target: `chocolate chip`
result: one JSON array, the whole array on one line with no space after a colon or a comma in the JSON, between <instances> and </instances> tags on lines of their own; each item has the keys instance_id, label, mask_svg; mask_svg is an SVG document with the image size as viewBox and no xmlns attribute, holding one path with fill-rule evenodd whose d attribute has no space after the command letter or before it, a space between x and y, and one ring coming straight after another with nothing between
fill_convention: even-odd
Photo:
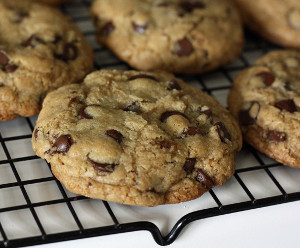
<instances>
[{"instance_id":1,"label":"chocolate chip","mask_svg":"<svg viewBox=\"0 0 300 248\"><path fill-rule=\"evenodd\" d=\"M153 144L161 146L160 147L160 149L165 149L163 148L170 149L172 147L172 143L170 141L166 140L163 140L159 141L155 141L155 143Z\"/></svg>"},{"instance_id":2,"label":"chocolate chip","mask_svg":"<svg viewBox=\"0 0 300 248\"><path fill-rule=\"evenodd\" d=\"M273 74L269 72L262 72L258 73L254 76L258 76L261 77L265 85L268 86L272 85L275 80L275 78Z\"/></svg>"},{"instance_id":3,"label":"chocolate chip","mask_svg":"<svg viewBox=\"0 0 300 248\"><path fill-rule=\"evenodd\" d=\"M4 67L4 71L8 73L11 73L15 71L18 67L19 66L13 65L7 65Z\"/></svg>"},{"instance_id":4,"label":"chocolate chip","mask_svg":"<svg viewBox=\"0 0 300 248\"><path fill-rule=\"evenodd\" d=\"M138 33L143 34L145 33L148 27L148 26L147 24L141 25L137 24L134 22L132 22L132 26L134 30Z\"/></svg>"},{"instance_id":5,"label":"chocolate chip","mask_svg":"<svg viewBox=\"0 0 300 248\"><path fill-rule=\"evenodd\" d=\"M35 36L36 35L31 35L28 39L23 42L22 45L26 47L29 46L33 46L32 42Z\"/></svg>"},{"instance_id":6,"label":"chocolate chip","mask_svg":"<svg viewBox=\"0 0 300 248\"><path fill-rule=\"evenodd\" d=\"M62 54L55 54L56 58L57 58L66 62L70 60L72 60L76 59L78 51L76 46L74 44L70 43L66 43L65 45L64 43Z\"/></svg>"},{"instance_id":7,"label":"chocolate chip","mask_svg":"<svg viewBox=\"0 0 300 248\"><path fill-rule=\"evenodd\" d=\"M62 40L62 36L58 35L55 35L54 40L53 39L52 43L56 44L60 41Z\"/></svg>"},{"instance_id":8,"label":"chocolate chip","mask_svg":"<svg viewBox=\"0 0 300 248\"><path fill-rule=\"evenodd\" d=\"M193 136L197 134L202 134L201 130L197 127L189 127L184 131L183 131L181 136L183 137L181 138L184 138L188 136Z\"/></svg>"},{"instance_id":9,"label":"chocolate chip","mask_svg":"<svg viewBox=\"0 0 300 248\"><path fill-rule=\"evenodd\" d=\"M248 109L244 110L241 110L239 113L239 120L241 124L247 126L247 125L251 125L255 123L260 110L260 105L257 101L253 101Z\"/></svg>"},{"instance_id":10,"label":"chocolate chip","mask_svg":"<svg viewBox=\"0 0 300 248\"><path fill-rule=\"evenodd\" d=\"M231 136L230 134L223 123L222 122L218 122L213 125L216 127L216 128L221 141L224 143L228 143L226 141L227 138L230 142L231 140Z\"/></svg>"},{"instance_id":11,"label":"chocolate chip","mask_svg":"<svg viewBox=\"0 0 300 248\"><path fill-rule=\"evenodd\" d=\"M105 134L110 137L114 139L119 143L121 143L122 139L123 139L123 135L118 131L113 129L109 129L111 130L107 130Z\"/></svg>"},{"instance_id":12,"label":"chocolate chip","mask_svg":"<svg viewBox=\"0 0 300 248\"><path fill-rule=\"evenodd\" d=\"M54 144L53 143L53 147L56 147L56 152L59 153L66 153L68 152L70 148L73 143L71 135L60 135L56 140Z\"/></svg>"},{"instance_id":13,"label":"chocolate chip","mask_svg":"<svg viewBox=\"0 0 300 248\"><path fill-rule=\"evenodd\" d=\"M208 108L206 109L204 109L200 108L199 112L200 114L204 114L208 117L211 117L213 113L212 114L212 110Z\"/></svg>"},{"instance_id":14,"label":"chocolate chip","mask_svg":"<svg viewBox=\"0 0 300 248\"><path fill-rule=\"evenodd\" d=\"M130 81L141 78L145 78L150 79L154 81L158 81L157 82L159 81L153 76L145 74L139 74L137 75L131 76L128 80Z\"/></svg>"},{"instance_id":15,"label":"chocolate chip","mask_svg":"<svg viewBox=\"0 0 300 248\"><path fill-rule=\"evenodd\" d=\"M3 66L8 64L9 60L9 59L5 51L1 50L0 51L0 65L4 65Z\"/></svg>"},{"instance_id":16,"label":"chocolate chip","mask_svg":"<svg viewBox=\"0 0 300 248\"><path fill-rule=\"evenodd\" d=\"M36 141L37 139L38 133L38 129L36 128L34 131L34 137Z\"/></svg>"},{"instance_id":17,"label":"chocolate chip","mask_svg":"<svg viewBox=\"0 0 300 248\"><path fill-rule=\"evenodd\" d=\"M115 28L114 24L112 24L114 23L110 21L108 22L102 27L100 31L100 35L102 35L106 36L113 32Z\"/></svg>"},{"instance_id":18,"label":"chocolate chip","mask_svg":"<svg viewBox=\"0 0 300 248\"><path fill-rule=\"evenodd\" d=\"M93 186L93 185L90 181L88 184L88 188L92 188Z\"/></svg>"},{"instance_id":19,"label":"chocolate chip","mask_svg":"<svg viewBox=\"0 0 300 248\"><path fill-rule=\"evenodd\" d=\"M268 130L267 135L267 139L270 141L277 143L282 142L286 140L286 133L277 131L275 130Z\"/></svg>"},{"instance_id":20,"label":"chocolate chip","mask_svg":"<svg viewBox=\"0 0 300 248\"><path fill-rule=\"evenodd\" d=\"M291 86L290 82L286 82L284 85L284 88L288 91L292 91L293 90Z\"/></svg>"},{"instance_id":21,"label":"chocolate chip","mask_svg":"<svg viewBox=\"0 0 300 248\"><path fill-rule=\"evenodd\" d=\"M2 83L0 83L0 87L4 87L5 85Z\"/></svg>"},{"instance_id":22,"label":"chocolate chip","mask_svg":"<svg viewBox=\"0 0 300 248\"><path fill-rule=\"evenodd\" d=\"M187 38L183 38L183 39L177 41L175 45L175 53L180 57L187 57L193 53L194 49L192 44Z\"/></svg>"},{"instance_id":23,"label":"chocolate chip","mask_svg":"<svg viewBox=\"0 0 300 248\"><path fill-rule=\"evenodd\" d=\"M202 184L205 188L210 189L213 187L214 187L214 183L211 178L204 173L201 169L197 169L197 173L196 180Z\"/></svg>"},{"instance_id":24,"label":"chocolate chip","mask_svg":"<svg viewBox=\"0 0 300 248\"><path fill-rule=\"evenodd\" d=\"M167 111L163 113L160 118L161 122L165 122L167 118L168 118L173 115L180 115L187 119L188 120L190 119L184 114L178 111Z\"/></svg>"},{"instance_id":25,"label":"chocolate chip","mask_svg":"<svg viewBox=\"0 0 300 248\"><path fill-rule=\"evenodd\" d=\"M205 4L201 1L183 1L180 3L180 7L185 10L185 11L190 13L191 12L195 9L201 9L205 8Z\"/></svg>"},{"instance_id":26,"label":"chocolate chip","mask_svg":"<svg viewBox=\"0 0 300 248\"><path fill-rule=\"evenodd\" d=\"M126 111L130 111L133 112L140 113L140 106L139 106L137 101L134 102L127 106L122 110Z\"/></svg>"},{"instance_id":27,"label":"chocolate chip","mask_svg":"<svg viewBox=\"0 0 300 248\"><path fill-rule=\"evenodd\" d=\"M170 81L168 85L167 90L173 90L173 89L177 90L181 90L181 87L177 81L177 80L174 79Z\"/></svg>"},{"instance_id":28,"label":"chocolate chip","mask_svg":"<svg viewBox=\"0 0 300 248\"><path fill-rule=\"evenodd\" d=\"M34 47L35 44L33 44L37 42L42 43L43 43L45 42L34 34L32 35L26 40L22 42L22 45L26 47L27 47L29 46Z\"/></svg>"},{"instance_id":29,"label":"chocolate chip","mask_svg":"<svg viewBox=\"0 0 300 248\"><path fill-rule=\"evenodd\" d=\"M195 167L196 162L196 158L187 158L183 167L186 172L188 173L192 173Z\"/></svg>"},{"instance_id":30,"label":"chocolate chip","mask_svg":"<svg viewBox=\"0 0 300 248\"><path fill-rule=\"evenodd\" d=\"M286 100L282 100L275 103L275 107L279 108L281 110L285 110L291 113L295 112L297 109L295 104L293 100L292 99L288 99Z\"/></svg>"},{"instance_id":31,"label":"chocolate chip","mask_svg":"<svg viewBox=\"0 0 300 248\"><path fill-rule=\"evenodd\" d=\"M84 106L82 106L79 111L79 115L80 115L82 119L93 119L93 116L92 116L87 113L85 112L87 111L85 111L88 106L86 105Z\"/></svg>"},{"instance_id":32,"label":"chocolate chip","mask_svg":"<svg viewBox=\"0 0 300 248\"><path fill-rule=\"evenodd\" d=\"M21 10L17 11L17 17L15 21L16 23L20 23L24 20L23 19L29 16L29 13L28 13L24 11Z\"/></svg>"},{"instance_id":33,"label":"chocolate chip","mask_svg":"<svg viewBox=\"0 0 300 248\"><path fill-rule=\"evenodd\" d=\"M89 162L93 164L94 169L100 172L106 172L110 173L114 171L114 169L117 164L101 163L96 162L91 159L88 157Z\"/></svg>"}]
</instances>

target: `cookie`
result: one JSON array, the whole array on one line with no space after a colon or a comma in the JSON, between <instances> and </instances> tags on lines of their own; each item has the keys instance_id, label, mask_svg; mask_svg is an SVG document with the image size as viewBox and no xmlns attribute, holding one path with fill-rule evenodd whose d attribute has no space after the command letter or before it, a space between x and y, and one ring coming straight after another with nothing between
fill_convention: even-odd
<instances>
[{"instance_id":1,"label":"cookie","mask_svg":"<svg viewBox=\"0 0 300 248\"><path fill-rule=\"evenodd\" d=\"M293 167L300 168L300 148L299 143L300 131L300 51L283 50L269 53L257 61L255 65L242 71L235 80L228 98L228 104L232 113L239 120L245 140L255 148L260 151L282 163Z\"/></svg>"},{"instance_id":2,"label":"cookie","mask_svg":"<svg viewBox=\"0 0 300 248\"><path fill-rule=\"evenodd\" d=\"M96 0L91 7L91 14L98 30L97 37L99 41L110 49L120 58L135 68L142 70L149 70L160 69L175 73L192 74L209 71L226 64L234 59L241 51L243 43L243 33L240 18L236 10L228 0L199 0L195 1L173 0Z\"/></svg>"},{"instance_id":3,"label":"cookie","mask_svg":"<svg viewBox=\"0 0 300 248\"><path fill-rule=\"evenodd\" d=\"M176 78L171 74L163 72L122 71L114 70L103 70L90 73L80 85L75 84L62 87L50 93L46 97L33 134L32 141L33 148L37 155L47 160L51 165L52 172L70 191L90 197L121 203L143 206L155 206L161 204L168 204L191 200L198 197L211 188L222 184L233 174L235 166L234 159L236 152L241 148L241 134L237 123L227 110L210 96Z\"/></svg>"},{"instance_id":4,"label":"cookie","mask_svg":"<svg viewBox=\"0 0 300 248\"><path fill-rule=\"evenodd\" d=\"M41 3L53 6L57 6L64 3L68 3L72 1L73 0L30 0L32 1Z\"/></svg>"},{"instance_id":5,"label":"cookie","mask_svg":"<svg viewBox=\"0 0 300 248\"><path fill-rule=\"evenodd\" d=\"M300 0L258 0L254 1L244 0L233 0L236 4L246 25L251 29L259 34L266 39L282 46L296 48L300 48Z\"/></svg>"},{"instance_id":6,"label":"cookie","mask_svg":"<svg viewBox=\"0 0 300 248\"><path fill-rule=\"evenodd\" d=\"M9 0L11 1L0 0L0 112L0 120L3 121L12 119L21 116L31 116L37 114L40 110L43 99L48 92L63 85L80 82L86 74L92 70L93 66L93 53L92 49L79 30L69 17L50 7L27 1Z\"/></svg>"}]
</instances>

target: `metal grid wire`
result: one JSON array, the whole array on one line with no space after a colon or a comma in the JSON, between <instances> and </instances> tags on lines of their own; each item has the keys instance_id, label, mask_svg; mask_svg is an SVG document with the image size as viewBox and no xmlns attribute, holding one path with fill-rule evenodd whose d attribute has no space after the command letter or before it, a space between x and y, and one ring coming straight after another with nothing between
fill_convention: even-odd
<instances>
[{"instance_id":1,"label":"metal grid wire","mask_svg":"<svg viewBox=\"0 0 300 248\"><path fill-rule=\"evenodd\" d=\"M300 199L299 170L288 167L266 157L246 144L237 157L237 169L232 179L222 187L212 189L202 197L193 201L168 207L168 211L172 212L172 208L186 209L181 218L176 219L170 229L164 231L149 219L125 217L118 218L121 214L131 210L129 206L97 200L87 199L86 197L74 195L66 190L51 174L49 164L33 154L30 141L37 116L30 118L21 118L0 124L0 247L18 247L112 234L142 230L150 231L157 243L161 245L167 245L172 243L186 225L193 221L205 218L262 207L299 200ZM230 65L213 72L195 76L181 76L184 80L208 93L216 97L226 107L226 96L235 75L242 69L250 65L259 57L265 53L277 47L261 39L247 30L246 35L247 41L243 53ZM61 7L64 12L71 15L93 47L96 55L95 64L95 69L107 68L130 69L130 67L122 62L95 41L95 30L89 16L89 7L92 0L78 0L70 4ZM87 204L91 204L94 210L93 217L97 219L91 224L87 224L88 217L86 212L82 213L80 209L85 208ZM143 211L151 214L155 211L161 211L160 214L165 214L164 209L134 207L136 213ZM244 195L233 201L231 191L238 192L234 195ZM204 202L211 197L212 204L198 204ZM68 216L67 221L62 217L57 218L54 216L64 216ZM259 189L260 183L263 184L264 190ZM15 231L21 229L20 234L16 235ZM269 192L265 193L265 188L269 188ZM196 200L196 207L191 207ZM55 218L55 223L49 224ZM34 230L29 233L28 229ZM98 214L99 218L94 217ZM62 213L60 209L64 209ZM49 218L45 218L46 214Z\"/></svg>"}]
</instances>

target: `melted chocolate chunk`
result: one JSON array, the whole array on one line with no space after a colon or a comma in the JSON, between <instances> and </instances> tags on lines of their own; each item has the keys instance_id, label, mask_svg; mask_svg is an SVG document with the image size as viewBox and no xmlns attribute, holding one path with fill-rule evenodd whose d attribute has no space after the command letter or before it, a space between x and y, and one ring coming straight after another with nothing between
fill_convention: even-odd
<instances>
[{"instance_id":1,"label":"melted chocolate chunk","mask_svg":"<svg viewBox=\"0 0 300 248\"><path fill-rule=\"evenodd\" d=\"M153 76L145 74L140 74L132 76L127 80L130 81L141 78L145 78L150 79L154 81L158 81L157 82L159 81Z\"/></svg>"},{"instance_id":2,"label":"melted chocolate chunk","mask_svg":"<svg viewBox=\"0 0 300 248\"><path fill-rule=\"evenodd\" d=\"M35 35L31 35L28 39L23 42L22 45L26 47L31 46L33 46L33 43L32 43L35 38Z\"/></svg>"},{"instance_id":3,"label":"melted chocolate chunk","mask_svg":"<svg viewBox=\"0 0 300 248\"><path fill-rule=\"evenodd\" d=\"M118 131L113 129L109 129L111 130L107 130L105 134L110 137L114 139L119 143L121 143L122 139L123 139L123 135Z\"/></svg>"},{"instance_id":4,"label":"melted chocolate chunk","mask_svg":"<svg viewBox=\"0 0 300 248\"><path fill-rule=\"evenodd\" d=\"M70 43L68 43L64 44L64 45L62 54L55 54L56 58L57 58L66 62L70 60L75 60L77 56L78 52L77 48L74 44Z\"/></svg>"},{"instance_id":5,"label":"melted chocolate chunk","mask_svg":"<svg viewBox=\"0 0 300 248\"><path fill-rule=\"evenodd\" d=\"M0 87L4 87L5 85L2 83L0 83Z\"/></svg>"},{"instance_id":6,"label":"melted chocolate chunk","mask_svg":"<svg viewBox=\"0 0 300 248\"><path fill-rule=\"evenodd\" d=\"M148 26L147 24L141 25L137 24L134 22L132 22L132 27L137 33L141 34L145 34L146 30L147 30Z\"/></svg>"},{"instance_id":7,"label":"melted chocolate chunk","mask_svg":"<svg viewBox=\"0 0 300 248\"><path fill-rule=\"evenodd\" d=\"M191 173L194 171L195 166L196 162L196 158L187 158L183 167L186 172L190 174Z\"/></svg>"},{"instance_id":8,"label":"melted chocolate chunk","mask_svg":"<svg viewBox=\"0 0 300 248\"><path fill-rule=\"evenodd\" d=\"M138 113L140 113L140 108L137 101L134 102L127 106L122 110L126 111L130 111Z\"/></svg>"},{"instance_id":9,"label":"melted chocolate chunk","mask_svg":"<svg viewBox=\"0 0 300 248\"><path fill-rule=\"evenodd\" d=\"M183 132L182 133L182 138L184 138L188 136L193 136L197 134L202 134L200 129L197 127L189 127Z\"/></svg>"},{"instance_id":10,"label":"melted chocolate chunk","mask_svg":"<svg viewBox=\"0 0 300 248\"><path fill-rule=\"evenodd\" d=\"M115 27L113 23L113 22L110 21L108 22L102 27L100 31L100 35L107 36L114 31Z\"/></svg>"},{"instance_id":11,"label":"melted chocolate chunk","mask_svg":"<svg viewBox=\"0 0 300 248\"><path fill-rule=\"evenodd\" d=\"M101 163L96 162L91 159L88 157L89 162L93 164L94 169L100 172L106 172L111 173L113 172L115 167L117 164Z\"/></svg>"},{"instance_id":12,"label":"melted chocolate chunk","mask_svg":"<svg viewBox=\"0 0 300 248\"><path fill-rule=\"evenodd\" d=\"M282 142L286 140L286 133L277 131L275 130L268 130L267 134L267 138L269 141L277 143Z\"/></svg>"},{"instance_id":13,"label":"melted chocolate chunk","mask_svg":"<svg viewBox=\"0 0 300 248\"><path fill-rule=\"evenodd\" d=\"M279 108L280 110L284 110L289 112L292 113L296 111L297 111L296 105L295 104L293 100L292 99L288 99L286 100L282 100L275 103L275 107Z\"/></svg>"},{"instance_id":14,"label":"melted chocolate chunk","mask_svg":"<svg viewBox=\"0 0 300 248\"><path fill-rule=\"evenodd\" d=\"M35 44L36 42L41 43L45 43L45 42L34 34L30 36L27 40L23 41L22 45L26 47L30 46L33 47L37 44Z\"/></svg>"},{"instance_id":15,"label":"melted chocolate chunk","mask_svg":"<svg viewBox=\"0 0 300 248\"><path fill-rule=\"evenodd\" d=\"M228 143L226 141L227 138L230 142L231 140L231 136L230 134L223 123L222 122L218 122L213 125L216 127L216 128L221 141L224 143Z\"/></svg>"},{"instance_id":16,"label":"melted chocolate chunk","mask_svg":"<svg viewBox=\"0 0 300 248\"><path fill-rule=\"evenodd\" d=\"M93 116L92 116L87 113L85 112L87 111L85 111L88 106L89 105L84 105L86 106L82 106L79 111L79 115L80 115L82 119L93 119Z\"/></svg>"},{"instance_id":17,"label":"melted chocolate chunk","mask_svg":"<svg viewBox=\"0 0 300 248\"><path fill-rule=\"evenodd\" d=\"M4 71L8 73L11 73L15 71L18 67L19 66L13 65L7 65L4 67Z\"/></svg>"},{"instance_id":18,"label":"melted chocolate chunk","mask_svg":"<svg viewBox=\"0 0 300 248\"><path fill-rule=\"evenodd\" d=\"M9 60L9 59L5 51L0 51L0 65L4 66L8 64Z\"/></svg>"},{"instance_id":19,"label":"melted chocolate chunk","mask_svg":"<svg viewBox=\"0 0 300 248\"><path fill-rule=\"evenodd\" d=\"M173 90L173 89L177 90L181 90L181 87L178 82L174 79L170 81L168 85L167 90Z\"/></svg>"},{"instance_id":20,"label":"melted chocolate chunk","mask_svg":"<svg viewBox=\"0 0 300 248\"><path fill-rule=\"evenodd\" d=\"M187 119L188 120L190 119L184 114L178 111L167 111L163 113L160 118L161 122L165 122L167 119L168 118L173 115L180 115Z\"/></svg>"},{"instance_id":21,"label":"melted chocolate chunk","mask_svg":"<svg viewBox=\"0 0 300 248\"><path fill-rule=\"evenodd\" d=\"M183 38L185 39L178 40L175 45L175 53L180 57L187 57L193 53L194 49L192 44L187 38Z\"/></svg>"},{"instance_id":22,"label":"melted chocolate chunk","mask_svg":"<svg viewBox=\"0 0 300 248\"><path fill-rule=\"evenodd\" d=\"M201 9L205 8L205 4L201 1L195 1L189 0L191 1L183 1L180 3L180 7L185 11L189 13L191 12L195 9Z\"/></svg>"},{"instance_id":23,"label":"melted chocolate chunk","mask_svg":"<svg viewBox=\"0 0 300 248\"><path fill-rule=\"evenodd\" d=\"M200 114L204 114L208 117L211 117L212 115L213 114L211 109L208 109L202 110L201 109L199 110Z\"/></svg>"},{"instance_id":24,"label":"melted chocolate chunk","mask_svg":"<svg viewBox=\"0 0 300 248\"><path fill-rule=\"evenodd\" d=\"M269 72L262 72L258 73L255 75L261 77L263 81L266 86L271 86L275 80L275 78L273 74Z\"/></svg>"},{"instance_id":25,"label":"melted chocolate chunk","mask_svg":"<svg viewBox=\"0 0 300 248\"><path fill-rule=\"evenodd\" d=\"M239 120L241 124L247 126L247 125L251 125L255 123L257 119L258 114L260 110L260 105L257 101L253 101L248 109L244 110L241 110L239 113Z\"/></svg>"},{"instance_id":26,"label":"melted chocolate chunk","mask_svg":"<svg viewBox=\"0 0 300 248\"><path fill-rule=\"evenodd\" d=\"M197 169L197 173L196 180L202 184L205 188L210 189L213 187L214 187L214 183L211 178L204 173L201 169Z\"/></svg>"},{"instance_id":27,"label":"melted chocolate chunk","mask_svg":"<svg viewBox=\"0 0 300 248\"><path fill-rule=\"evenodd\" d=\"M70 148L73 143L71 135L62 135L58 137L53 145L53 147L56 147L56 152L59 153L66 153L68 152Z\"/></svg>"}]
</instances>

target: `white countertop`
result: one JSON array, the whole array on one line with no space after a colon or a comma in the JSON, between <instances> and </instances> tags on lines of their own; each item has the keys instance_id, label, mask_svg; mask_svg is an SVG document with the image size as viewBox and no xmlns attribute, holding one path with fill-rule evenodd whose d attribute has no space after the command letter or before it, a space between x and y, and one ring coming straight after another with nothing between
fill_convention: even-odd
<instances>
[{"instance_id":1,"label":"white countertop","mask_svg":"<svg viewBox=\"0 0 300 248\"><path fill-rule=\"evenodd\" d=\"M221 248L219 247L241 248L265 247L280 248L295 248L300 246L300 201L288 203L262 208L214 217L201 220L192 223L187 226L175 241L175 242L168 246L174 248L185 247L189 248L198 247ZM79 248L86 247L90 248L109 247L131 248L136 247L148 248L161 247L155 243L150 233L145 231L142 231L91 238L57 243L45 245L33 246L37 248Z\"/></svg>"}]
</instances>

